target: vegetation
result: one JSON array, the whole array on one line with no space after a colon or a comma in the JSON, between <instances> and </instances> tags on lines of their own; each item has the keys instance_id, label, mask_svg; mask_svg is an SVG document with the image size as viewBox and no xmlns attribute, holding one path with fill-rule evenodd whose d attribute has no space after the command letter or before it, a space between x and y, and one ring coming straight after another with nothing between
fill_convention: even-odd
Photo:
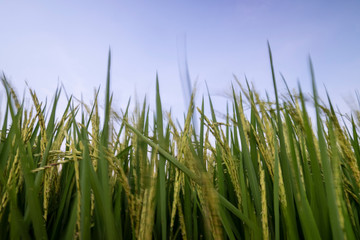
<instances>
[{"instance_id":1,"label":"vegetation","mask_svg":"<svg viewBox=\"0 0 360 240\"><path fill-rule=\"evenodd\" d=\"M128 108L122 114L118 114L111 108L112 96L110 90L110 53L109 58L104 114L100 124L97 90L93 105L79 104L71 97L60 119L56 120L56 111L61 90L56 91L51 107L39 103L35 92L30 90L34 108L24 109L24 101L19 101L4 75L2 81L7 94L7 105L2 118L0 150L0 239L11 239L209 239L360 239L359 205L360 173L359 117L349 119L347 124L341 124L329 98L327 107L319 103L312 66L310 62L313 86L313 100L316 113L314 123L310 119L300 86L297 94L288 93L288 97L280 98L277 90L271 52L269 47L270 60L275 93L275 103L263 99L248 85L239 92L233 89L232 106L222 123L218 120L209 96L210 116L205 116L204 98L199 108L195 108L192 99L183 126L176 126L170 116L165 119L161 103L158 80L156 91L156 113L152 116L146 101L130 115ZM192 122L194 111L200 112L199 132L195 132ZM243 111L246 103L250 106L249 115Z\"/></svg>"}]
</instances>

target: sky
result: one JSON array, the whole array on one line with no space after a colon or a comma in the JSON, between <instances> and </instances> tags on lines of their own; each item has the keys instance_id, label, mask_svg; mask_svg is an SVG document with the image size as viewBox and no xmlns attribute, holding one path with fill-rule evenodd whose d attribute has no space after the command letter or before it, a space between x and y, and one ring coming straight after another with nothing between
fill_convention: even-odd
<instances>
[{"instance_id":1,"label":"sky","mask_svg":"<svg viewBox=\"0 0 360 240\"><path fill-rule=\"evenodd\" d=\"M20 96L27 91L27 85L35 90L40 100L51 99L57 87L63 85L68 93L89 102L93 99L94 89L101 87L101 92L105 91L105 85L108 53L110 48L112 57L111 88L114 95L113 109L118 110L125 107L130 97L141 102L146 95L152 111L155 106L155 94L156 72L159 79L161 96L164 108L179 116L186 110L179 67L185 60L186 53L190 80L197 88L197 103L206 92L206 83L218 112L225 112L227 98L236 75L241 83L245 85L245 76L262 96L273 91L267 45L269 40L272 50L279 90L285 93L285 88L281 81L280 72L284 75L290 88L296 89L299 82L305 92L310 92L309 55L313 61L318 88L321 96L325 96L325 86L336 106L347 112L351 107L360 108L355 99L355 92L360 89L360 1L319 1L251 0L145 1L91 1L0 1L0 70L5 74ZM0 100L3 104L6 99L2 88ZM63 94L62 103L66 101ZM25 97L30 98L27 92Z\"/></svg>"}]
</instances>

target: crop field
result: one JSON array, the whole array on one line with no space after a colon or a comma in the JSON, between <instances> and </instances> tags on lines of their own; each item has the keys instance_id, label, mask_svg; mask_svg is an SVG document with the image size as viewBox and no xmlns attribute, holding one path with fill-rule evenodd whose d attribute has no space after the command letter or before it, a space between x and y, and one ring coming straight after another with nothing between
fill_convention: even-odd
<instances>
[{"instance_id":1,"label":"crop field","mask_svg":"<svg viewBox=\"0 0 360 240\"><path fill-rule=\"evenodd\" d=\"M156 87L155 112L151 113L147 101L132 111L129 107L121 111L112 107L112 95L110 87L110 53L104 101L96 93L92 105L80 102L70 97L60 116L56 114L62 89L56 91L53 102L49 105L39 102L35 91L29 90L33 104L28 108L24 108L24 100L18 98L4 75L0 78L7 94L6 109L1 109L0 158L0 239L360 239L360 177L359 112L354 112L352 117L347 118L336 113L329 96L325 105L319 100L311 60L309 69L311 73L313 88L312 97L306 101L300 86L296 93L289 91L284 95L278 94L270 47L269 54L274 90L274 99L263 99L247 84L233 89L232 101L228 107L224 106L225 117L220 119L213 108L211 97L203 97L202 104L195 106L193 95L183 123L179 124L163 111L158 81ZM196 111L198 127L194 129L193 116ZM316 115L309 114L311 106ZM245 114L245 106L250 109Z\"/></svg>"}]
</instances>

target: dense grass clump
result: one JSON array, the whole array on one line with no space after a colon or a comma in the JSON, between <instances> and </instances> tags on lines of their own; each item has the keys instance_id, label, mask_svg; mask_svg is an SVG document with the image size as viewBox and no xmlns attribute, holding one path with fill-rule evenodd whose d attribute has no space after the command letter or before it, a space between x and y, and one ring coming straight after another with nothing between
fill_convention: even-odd
<instances>
[{"instance_id":1,"label":"dense grass clump","mask_svg":"<svg viewBox=\"0 0 360 240\"><path fill-rule=\"evenodd\" d=\"M297 94L289 94L287 98L279 99L276 84L271 55L269 50L275 93L274 103L263 99L249 87L238 93L233 90L232 106L223 121L218 120L209 97L210 116L204 115L205 109L204 99L199 109L195 107L192 99L182 127L175 125L171 117L165 118L161 103L158 82L156 92L156 112L153 117L146 102L131 115L127 109L121 115L111 108L112 96L110 90L110 56L106 89L104 116L100 122L97 93L93 105L78 104L71 97L62 115L56 118L56 110L61 91L56 92L52 106L45 106L39 102L35 92L30 90L34 106L30 109L24 109L24 104L17 98L4 75L1 80L7 93L7 105L1 120L2 124L0 147L0 239L212 239L360 239L359 205L360 173L359 119L350 119L347 124L340 124L329 98L327 108L319 103L311 64L314 106L316 113L314 122L310 120L301 88ZM191 122L194 111L199 112L200 130L196 133ZM244 113L244 104L251 106L249 114Z\"/></svg>"}]
</instances>

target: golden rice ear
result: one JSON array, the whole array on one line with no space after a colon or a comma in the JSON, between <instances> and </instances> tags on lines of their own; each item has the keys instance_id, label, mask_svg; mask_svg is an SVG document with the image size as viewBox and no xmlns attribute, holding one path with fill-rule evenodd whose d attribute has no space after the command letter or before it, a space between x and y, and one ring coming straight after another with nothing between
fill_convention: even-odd
<instances>
[{"instance_id":1,"label":"golden rice ear","mask_svg":"<svg viewBox=\"0 0 360 240\"><path fill-rule=\"evenodd\" d=\"M3 72L1 79L1 80L3 84L3 85L8 92L9 90L9 93L11 97L15 104L15 106L18 110L20 107L20 103L18 99L17 95L14 89L10 83L8 81L4 73Z\"/></svg>"},{"instance_id":2,"label":"golden rice ear","mask_svg":"<svg viewBox=\"0 0 360 240\"><path fill-rule=\"evenodd\" d=\"M42 109L41 107L42 103L39 103L39 101L36 94L33 90L29 88L30 93L32 97L33 102L36 109L38 119L40 127L41 135L41 140L40 144L41 148L41 153L44 153L45 151L46 146L47 142L47 137L46 130L45 121Z\"/></svg>"}]
</instances>

